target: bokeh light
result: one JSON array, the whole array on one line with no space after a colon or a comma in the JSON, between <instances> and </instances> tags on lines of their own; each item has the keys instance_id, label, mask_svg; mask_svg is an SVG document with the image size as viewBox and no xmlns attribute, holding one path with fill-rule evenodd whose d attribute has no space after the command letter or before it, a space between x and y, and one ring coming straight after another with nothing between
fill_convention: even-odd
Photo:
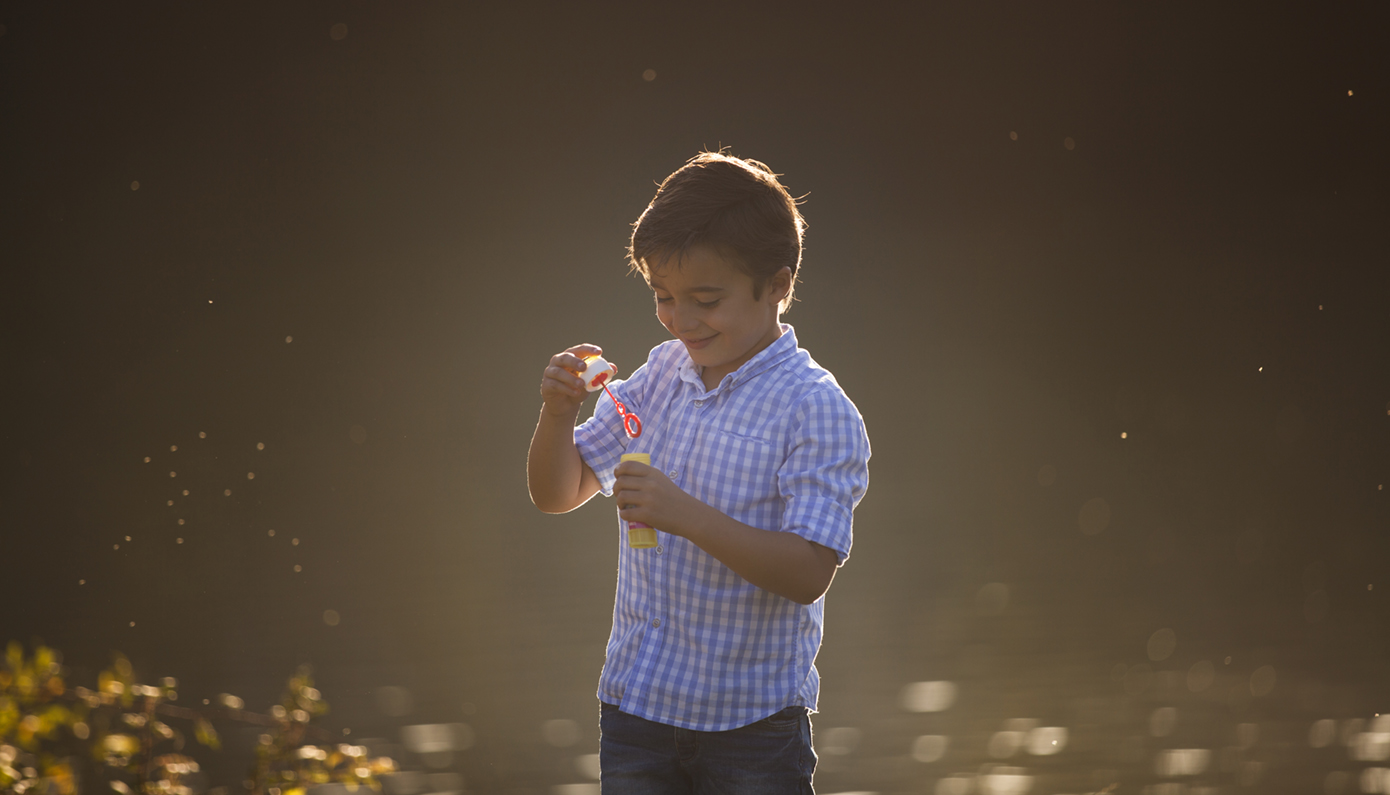
<instances>
[{"instance_id":1,"label":"bokeh light","mask_svg":"<svg viewBox=\"0 0 1390 795\"><path fill-rule=\"evenodd\" d=\"M1336 737L1336 721L1331 719L1321 719L1313 723L1310 728L1308 738L1309 745L1314 748L1323 748L1332 744Z\"/></svg>"},{"instance_id":2,"label":"bokeh light","mask_svg":"<svg viewBox=\"0 0 1390 795\"><path fill-rule=\"evenodd\" d=\"M1069 738L1069 730L1064 727L1038 727L1028 733L1027 742L1027 749L1030 754L1040 756L1054 755L1066 749Z\"/></svg>"},{"instance_id":3,"label":"bokeh light","mask_svg":"<svg viewBox=\"0 0 1390 795\"><path fill-rule=\"evenodd\" d=\"M1156 662L1168 659L1175 650L1177 641L1176 634L1172 629L1164 628L1156 631L1151 635L1147 644L1147 653L1150 660Z\"/></svg>"},{"instance_id":4,"label":"bokeh light","mask_svg":"<svg viewBox=\"0 0 1390 795\"><path fill-rule=\"evenodd\" d=\"M914 760L924 763L934 763L944 757L949 745L949 739L942 735L921 735L914 739L910 753Z\"/></svg>"},{"instance_id":5,"label":"bokeh light","mask_svg":"<svg viewBox=\"0 0 1390 795\"><path fill-rule=\"evenodd\" d=\"M1156 709L1151 713L1149 721L1149 732L1152 737L1165 737L1172 733L1177 721L1178 713L1176 708L1169 706Z\"/></svg>"},{"instance_id":6,"label":"bokeh light","mask_svg":"<svg viewBox=\"0 0 1390 795\"><path fill-rule=\"evenodd\" d=\"M1211 760L1212 752L1208 749L1167 749L1159 752L1155 757L1155 773L1166 777L1195 776L1206 772Z\"/></svg>"},{"instance_id":7,"label":"bokeh light","mask_svg":"<svg viewBox=\"0 0 1390 795\"><path fill-rule=\"evenodd\" d=\"M600 778L599 753L581 755L575 758L574 763L576 772L580 775L597 781Z\"/></svg>"},{"instance_id":8,"label":"bokeh light","mask_svg":"<svg viewBox=\"0 0 1390 795\"><path fill-rule=\"evenodd\" d=\"M544 741L552 747L563 748L572 746L580 740L580 730L577 722L571 719L557 718L544 721L541 726L541 735Z\"/></svg>"},{"instance_id":9,"label":"bokeh light","mask_svg":"<svg viewBox=\"0 0 1390 795\"><path fill-rule=\"evenodd\" d=\"M928 681L912 683L906 686L901 693L900 702L905 710L911 712L928 713L945 711L954 704L957 694L957 686L951 681Z\"/></svg>"},{"instance_id":10,"label":"bokeh light","mask_svg":"<svg viewBox=\"0 0 1390 795\"><path fill-rule=\"evenodd\" d=\"M817 733L815 748L818 754L834 756L844 756L853 752L858 745L861 737L861 731L854 727L833 727Z\"/></svg>"},{"instance_id":11,"label":"bokeh light","mask_svg":"<svg viewBox=\"0 0 1390 795\"><path fill-rule=\"evenodd\" d=\"M1215 667L1210 661L1204 660L1194 663L1189 669L1186 679L1188 690L1194 693L1200 693L1211 687L1216 678Z\"/></svg>"},{"instance_id":12,"label":"bokeh light","mask_svg":"<svg viewBox=\"0 0 1390 795\"><path fill-rule=\"evenodd\" d=\"M1000 766L981 777L981 791L983 795L1026 795L1032 788L1035 779L1023 768Z\"/></svg>"}]
</instances>

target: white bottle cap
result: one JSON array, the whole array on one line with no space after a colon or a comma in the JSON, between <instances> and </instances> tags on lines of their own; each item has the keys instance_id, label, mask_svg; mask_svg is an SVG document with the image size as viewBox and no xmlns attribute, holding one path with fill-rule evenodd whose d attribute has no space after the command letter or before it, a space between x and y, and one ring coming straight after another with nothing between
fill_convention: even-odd
<instances>
[{"instance_id":1,"label":"white bottle cap","mask_svg":"<svg viewBox=\"0 0 1390 795\"><path fill-rule=\"evenodd\" d=\"M588 392L597 391L616 374L617 370L616 366L609 363L599 355L585 358L586 368L578 375L585 381L585 387Z\"/></svg>"}]
</instances>

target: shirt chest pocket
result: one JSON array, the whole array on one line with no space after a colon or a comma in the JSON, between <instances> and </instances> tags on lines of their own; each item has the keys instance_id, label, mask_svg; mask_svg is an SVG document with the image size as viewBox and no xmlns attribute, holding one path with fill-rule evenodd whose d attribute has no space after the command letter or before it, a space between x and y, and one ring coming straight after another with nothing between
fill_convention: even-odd
<instances>
[{"instance_id":1,"label":"shirt chest pocket","mask_svg":"<svg viewBox=\"0 0 1390 795\"><path fill-rule=\"evenodd\" d=\"M774 501L780 502L777 474L781 461L773 444L764 439L711 427L703 436L695 472L704 473L699 488L706 502L727 511L744 512Z\"/></svg>"}]
</instances>

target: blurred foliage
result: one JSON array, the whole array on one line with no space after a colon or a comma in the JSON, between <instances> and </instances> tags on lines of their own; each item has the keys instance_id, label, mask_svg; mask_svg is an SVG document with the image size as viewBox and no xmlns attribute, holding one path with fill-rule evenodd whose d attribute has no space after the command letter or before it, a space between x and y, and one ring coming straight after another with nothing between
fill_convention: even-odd
<instances>
[{"instance_id":1,"label":"blurred foliage","mask_svg":"<svg viewBox=\"0 0 1390 795\"><path fill-rule=\"evenodd\" d=\"M342 783L350 789L366 786L374 790L380 789L378 776L397 770L394 761L384 757L370 759L365 747L346 744L323 746L304 743L312 731L311 722L328 713L328 705L314 686L310 668L303 665L290 680L280 703L271 708L271 715L276 722L272 731L261 735L256 750L256 764L253 773L253 792L269 795L302 795L308 787L331 782Z\"/></svg>"},{"instance_id":2,"label":"blurred foliage","mask_svg":"<svg viewBox=\"0 0 1390 795\"><path fill-rule=\"evenodd\" d=\"M59 793L67 795L76 791L74 768L68 751L72 740L85 740L89 735L86 704L69 705L65 697L67 692L58 655L50 649L39 647L31 658L26 658L20 644L11 641L6 651L4 668L0 670L0 791L18 793Z\"/></svg>"},{"instance_id":3,"label":"blurred foliage","mask_svg":"<svg viewBox=\"0 0 1390 795\"><path fill-rule=\"evenodd\" d=\"M176 679L164 677L157 686L138 683L129 660L117 654L111 667L98 674L97 690L67 687L58 653L40 645L28 659L21 644L10 642L0 673L0 793L19 795L68 795L109 790L124 795L191 795L198 788L200 768L196 760L182 753L186 736L165 719L173 717L191 724L196 742L217 751L222 745L212 722L213 717L267 726L255 750L252 790L259 795L302 795L309 786L332 782L380 790L379 776L397 770L393 759L370 757L365 747L327 742L332 736L312 724L329 709L313 682L310 670L304 666L289 681L281 702L264 715L244 711L241 699L224 692L210 710L200 711L172 705L178 698Z\"/></svg>"}]
</instances>

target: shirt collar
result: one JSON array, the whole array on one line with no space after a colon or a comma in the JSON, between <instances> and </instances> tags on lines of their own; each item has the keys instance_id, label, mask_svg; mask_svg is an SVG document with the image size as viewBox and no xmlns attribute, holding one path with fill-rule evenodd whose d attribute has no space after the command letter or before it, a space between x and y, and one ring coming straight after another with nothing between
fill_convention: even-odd
<instances>
[{"instance_id":1,"label":"shirt collar","mask_svg":"<svg viewBox=\"0 0 1390 795\"><path fill-rule=\"evenodd\" d=\"M790 324L780 323L782 334L768 346L733 372L726 375L710 393L716 393L726 388L731 389L755 377L766 370L779 364L795 354L798 349L794 328ZM705 389L701 376L701 368L690 359L689 354L682 345L684 359L679 368L679 374L681 379L695 386L703 393Z\"/></svg>"}]
</instances>

